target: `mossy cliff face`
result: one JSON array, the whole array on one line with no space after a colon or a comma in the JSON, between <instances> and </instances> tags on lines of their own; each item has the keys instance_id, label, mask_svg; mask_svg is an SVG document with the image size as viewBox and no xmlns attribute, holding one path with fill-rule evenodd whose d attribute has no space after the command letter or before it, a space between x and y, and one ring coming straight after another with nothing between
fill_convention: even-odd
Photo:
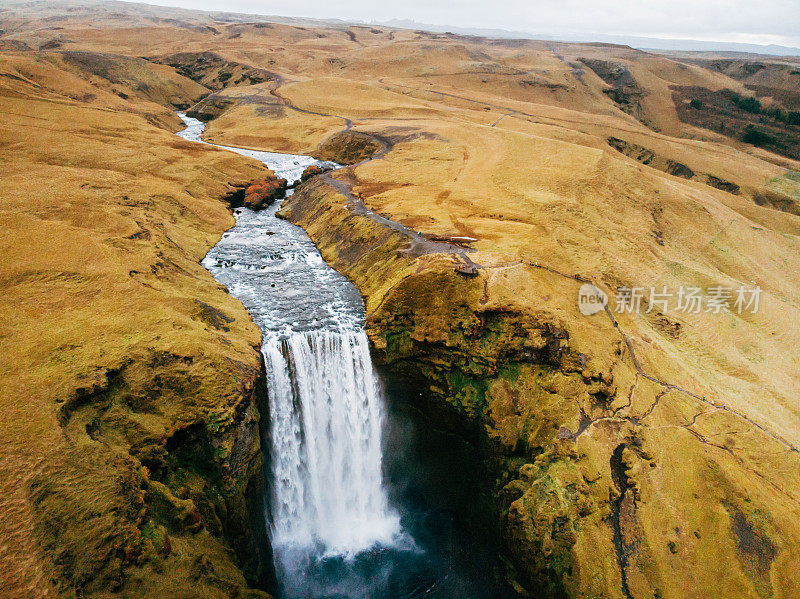
<instances>
[{"instance_id":1,"label":"mossy cliff face","mask_svg":"<svg viewBox=\"0 0 800 599\"><path fill-rule=\"evenodd\" d=\"M419 407L428 415L476 444L496 481L493 485L497 524L502 528L503 551L521 585L533 591L547 590L555 596L563 591L562 578L570 564L570 550L576 538L573 529L578 519L576 491L565 491L574 481L563 482L552 474L553 469L577 478L570 451L557 446L556 437L560 423L579 420L578 407L570 398L590 384L582 378L586 358L570 350L568 334L557 320L507 307L486 306L484 281L456 274L452 257L440 255L413 258L402 252L407 243L401 234L389 231L366 218L349 213L323 183L305 183L288 202L283 214L307 229L326 259L336 268L352 278L366 296L368 311L367 329L378 362L411 384L424 397ZM580 500L582 510L597 509L589 495ZM594 385L609 392L605 383L598 379ZM381 289L377 294L368 293L373 288Z\"/></svg>"},{"instance_id":2,"label":"mossy cliff face","mask_svg":"<svg viewBox=\"0 0 800 599\"><path fill-rule=\"evenodd\" d=\"M491 504L510 581L525 595L560 597L685 597L685 581L690 579L709 596L783 596L794 587L789 574L790 548L797 538L790 514L797 513L792 499L743 474L748 466L724 451L713 450L708 430L694 434L684 423L698 417L696 402L639 374L622 335L604 313L589 318L577 314L576 298L579 280L527 265L480 269L475 278L455 272L460 259L452 254L421 254L403 233L383 226L355 208L320 177L303 184L287 202L282 214L307 229L327 261L354 281L365 297L368 315L366 326L378 362L411 385L420 397L409 397L427 416L472 442L483 457L491 493ZM730 566L724 577L701 567L706 559L728 559ZM653 419L662 409L670 413Z\"/></svg>"},{"instance_id":3,"label":"mossy cliff face","mask_svg":"<svg viewBox=\"0 0 800 599\"><path fill-rule=\"evenodd\" d=\"M572 497L565 497L563 474L557 477L551 471L554 467L576 478L568 453L562 457L554 445L560 423L579 418L577 406L571 399L581 391L582 357L570 352L568 335L560 323L512 309L483 308L480 303L483 285L454 273L452 268L425 272L405 279L367 324L380 360L399 376L417 382L427 404L422 409L433 415L445 411L445 423L474 441L487 462L487 472L495 477L495 507L501 534L503 553L512 567L511 577L523 588L552 595L561 594L575 536L573 529L578 519Z\"/></svg>"},{"instance_id":4,"label":"mossy cliff face","mask_svg":"<svg viewBox=\"0 0 800 599\"><path fill-rule=\"evenodd\" d=\"M265 398L264 375L258 363L205 363L204 357L156 352L130 356L120 368L103 372L91 387L81 387L61 405L59 416L69 447L49 456L43 469L32 478L28 491L33 510L34 531L43 550L54 566L51 578L59 590L78 589L83 596L110 591L168 594L194 587L211 596L248 591L248 586L266 581L264 566L268 559L263 541L262 499L263 475L259 428L259 407ZM237 382L238 389L215 398L214 388L203 379L205 369L217 367L219 378Z\"/></svg>"}]
</instances>

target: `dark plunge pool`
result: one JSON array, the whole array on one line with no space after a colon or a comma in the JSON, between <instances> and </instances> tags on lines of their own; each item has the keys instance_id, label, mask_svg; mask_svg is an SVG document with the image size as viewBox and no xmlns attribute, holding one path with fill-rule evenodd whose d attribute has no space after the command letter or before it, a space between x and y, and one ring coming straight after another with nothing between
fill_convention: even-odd
<instances>
[{"instance_id":1,"label":"dark plunge pool","mask_svg":"<svg viewBox=\"0 0 800 599\"><path fill-rule=\"evenodd\" d=\"M364 329L364 305L354 285L324 262L303 229L276 217L280 202L258 213L244 208L236 210L236 224L205 257L203 264L246 307L263 334L262 350L267 374L269 417L263 440L269 466L264 522L274 561L276 596L288 598L481 598L513 596L502 587L490 512L480 509L484 500L480 462L464 441L440 431L411 407L412 388L397 383L385 387L373 366ZM298 179L304 167L316 161L309 157L227 148L259 160L290 182ZM188 128L179 135L199 142L204 123L181 115Z\"/></svg>"}]
</instances>

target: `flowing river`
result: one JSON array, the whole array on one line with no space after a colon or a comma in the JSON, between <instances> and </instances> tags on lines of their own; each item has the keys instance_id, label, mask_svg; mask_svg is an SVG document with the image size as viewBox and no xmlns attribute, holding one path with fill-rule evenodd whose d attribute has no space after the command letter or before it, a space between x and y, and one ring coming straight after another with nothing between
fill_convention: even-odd
<instances>
[{"instance_id":1,"label":"flowing river","mask_svg":"<svg viewBox=\"0 0 800 599\"><path fill-rule=\"evenodd\" d=\"M303 229L276 217L281 201L258 213L242 207L235 211L236 224L205 257L202 264L244 304L263 334L262 352L266 366L270 417L267 441L271 478L265 517L273 553L279 595L287 598L460 597L486 597L452 570L451 560L416 543L414 530L407 531L408 510L392 504L385 480L382 443L386 417L385 399L371 361L367 337L363 329L365 309L358 291L348 280L326 264ZM298 179L306 165L322 163L309 157L218 146L259 160L290 183ZM201 142L204 123L179 113L187 128L177 135L191 141Z\"/></svg>"}]
</instances>

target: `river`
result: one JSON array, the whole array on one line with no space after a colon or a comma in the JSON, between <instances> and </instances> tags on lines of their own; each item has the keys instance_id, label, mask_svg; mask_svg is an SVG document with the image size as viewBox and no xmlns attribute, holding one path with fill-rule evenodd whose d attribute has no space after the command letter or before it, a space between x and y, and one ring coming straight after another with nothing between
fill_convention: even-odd
<instances>
[{"instance_id":1,"label":"river","mask_svg":"<svg viewBox=\"0 0 800 599\"><path fill-rule=\"evenodd\" d=\"M274 557L279 596L287 598L485 597L494 595L488 572L477 572L478 582L458 564L464 561L454 553L470 550L452 536L451 515L420 501L416 483L405 480L403 486L413 489L414 505L403 504L403 493L388 485L384 454L386 448L387 408L381 384L373 366L364 329L365 309L356 287L325 263L303 229L276 217L281 200L259 213L245 208L235 209L236 223L209 252L202 264L244 305L263 334L262 351L266 368L269 399L269 431L265 440L271 472L265 518ZM310 157L224 147L260 161L290 182L297 180L305 167L319 162ZM400 446L411 434L399 434L396 421L391 437L392 467L395 471L416 471ZM190 141L201 142L204 123L179 113L187 128L177 134Z\"/></svg>"}]
</instances>

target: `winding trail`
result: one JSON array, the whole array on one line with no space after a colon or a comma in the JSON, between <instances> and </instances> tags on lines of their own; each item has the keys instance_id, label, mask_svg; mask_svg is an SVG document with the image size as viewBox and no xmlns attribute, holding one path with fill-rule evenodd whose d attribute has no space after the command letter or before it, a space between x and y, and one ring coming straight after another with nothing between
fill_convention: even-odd
<instances>
[{"instance_id":1,"label":"winding trail","mask_svg":"<svg viewBox=\"0 0 800 599\"><path fill-rule=\"evenodd\" d=\"M508 116L512 116L514 113L514 111L510 111L508 112L507 112L502 115L492 123L491 123L490 127L494 128L495 127L506 117Z\"/></svg>"},{"instance_id":2,"label":"winding trail","mask_svg":"<svg viewBox=\"0 0 800 599\"><path fill-rule=\"evenodd\" d=\"M415 257L426 254L442 253L462 255L467 265L475 265L466 253L471 250L451 243L433 240L418 232L398 222L377 214L366 206L362 199L352 193L352 188L356 181L355 169L368 162L383 159L392 150L392 144L388 139L373 133L357 132L370 138L379 144L380 148L371 156L359 162L336 169L336 173L341 173L345 176L334 178L329 171L317 176L328 185L349 200L348 208L355 214L366 217L407 237L411 243L406 252ZM285 80L278 75L275 86L269 91L285 108L301 113L342 120L346 124L338 133L350 132L353 127L353 120L344 116L307 110L296 106L278 91Z\"/></svg>"},{"instance_id":3,"label":"winding trail","mask_svg":"<svg viewBox=\"0 0 800 599\"><path fill-rule=\"evenodd\" d=\"M276 85L269 90L270 94L277 99L280 104L284 107L299 113L319 116L324 117L341 119L345 124L343 131L349 131L353 125L353 121L349 118L336 115L317 112L300 108L296 106L287 98L279 93L278 89L286 82L282 76L276 75L275 81Z\"/></svg>"},{"instance_id":4,"label":"winding trail","mask_svg":"<svg viewBox=\"0 0 800 599\"><path fill-rule=\"evenodd\" d=\"M411 246L405 251L413 256L438 253L457 255L468 268L480 269L503 268L517 266L525 266L547 271L561 277L581 283L588 283L600 289L599 285L590 278L580 274L568 274L539 262L515 262L496 265L484 265L474 262L467 254L473 250L452 243L434 240L400 223L380 215L369 209L360 198L352 193L352 187L357 180L355 169L366 162L384 159L392 147L388 140L373 133L358 132L370 137L380 145L380 149L372 156L360 162L336 170L346 176L334 178L329 172L319 175L326 184L348 200L348 207L353 214L366 217L407 237ZM792 452L800 454L800 449L788 440L723 401L710 399L677 385L662 380L644 370L629 337L622 328L609 307L605 304L604 311L611 324L618 332L627 349L636 373L636 381L640 376L666 389L663 393L658 394L654 403L643 416L606 416L583 423L575 437L591 427L597 421L622 420L638 424L651 414L661 399L670 391L679 392L717 411L724 411L737 417L781 444ZM346 124L340 132L350 131L354 124L352 119L339 115L317 112L299 108L277 91L285 80L279 76L270 92L285 108L302 113L342 120ZM503 117L510 116L536 117L532 114L454 94L433 90L422 90L395 83L387 84L380 78L380 83L454 98L508 111L490 126L494 127ZM713 444L691 427L693 422L684 426L703 443L712 445L733 454L729 448ZM633 385L629 399L633 398Z\"/></svg>"},{"instance_id":5,"label":"winding trail","mask_svg":"<svg viewBox=\"0 0 800 599\"><path fill-rule=\"evenodd\" d=\"M770 430L740 411L728 406L725 402L711 399L674 384L662 380L655 376L645 372L637 356L630 338L621 327L609 306L605 304L604 311L613 326L618 332L627 348L636 372L636 376L644 378L662 387L667 391L674 391L682 393L704 404L712 407L716 410L728 412L738 417L780 443L792 452L800 453L797 447L779 434ZM579 274L570 275L559 271L551 267L534 262L527 265L548 271L562 277L593 285L599 289L601 288L591 279ZM622 419L638 424L651 413L665 393L657 395L655 402L642 417L629 416ZM608 416L596 420L608 420ZM591 422L584 429L590 427ZM694 434L700 434L693 431Z\"/></svg>"},{"instance_id":6,"label":"winding trail","mask_svg":"<svg viewBox=\"0 0 800 599\"><path fill-rule=\"evenodd\" d=\"M411 256L416 257L426 254L446 253L460 255L467 264L474 264L466 254L468 250L457 245L446 242L431 240L420 233L402 224L387 218L371 210L364 204L363 200L352 193L350 184L345 180L331 177L328 173L319 176L330 187L349 200L348 208L353 214L364 216L381 225L404 235L410 241L410 246L403 251ZM357 165L344 168L352 169Z\"/></svg>"}]
</instances>

